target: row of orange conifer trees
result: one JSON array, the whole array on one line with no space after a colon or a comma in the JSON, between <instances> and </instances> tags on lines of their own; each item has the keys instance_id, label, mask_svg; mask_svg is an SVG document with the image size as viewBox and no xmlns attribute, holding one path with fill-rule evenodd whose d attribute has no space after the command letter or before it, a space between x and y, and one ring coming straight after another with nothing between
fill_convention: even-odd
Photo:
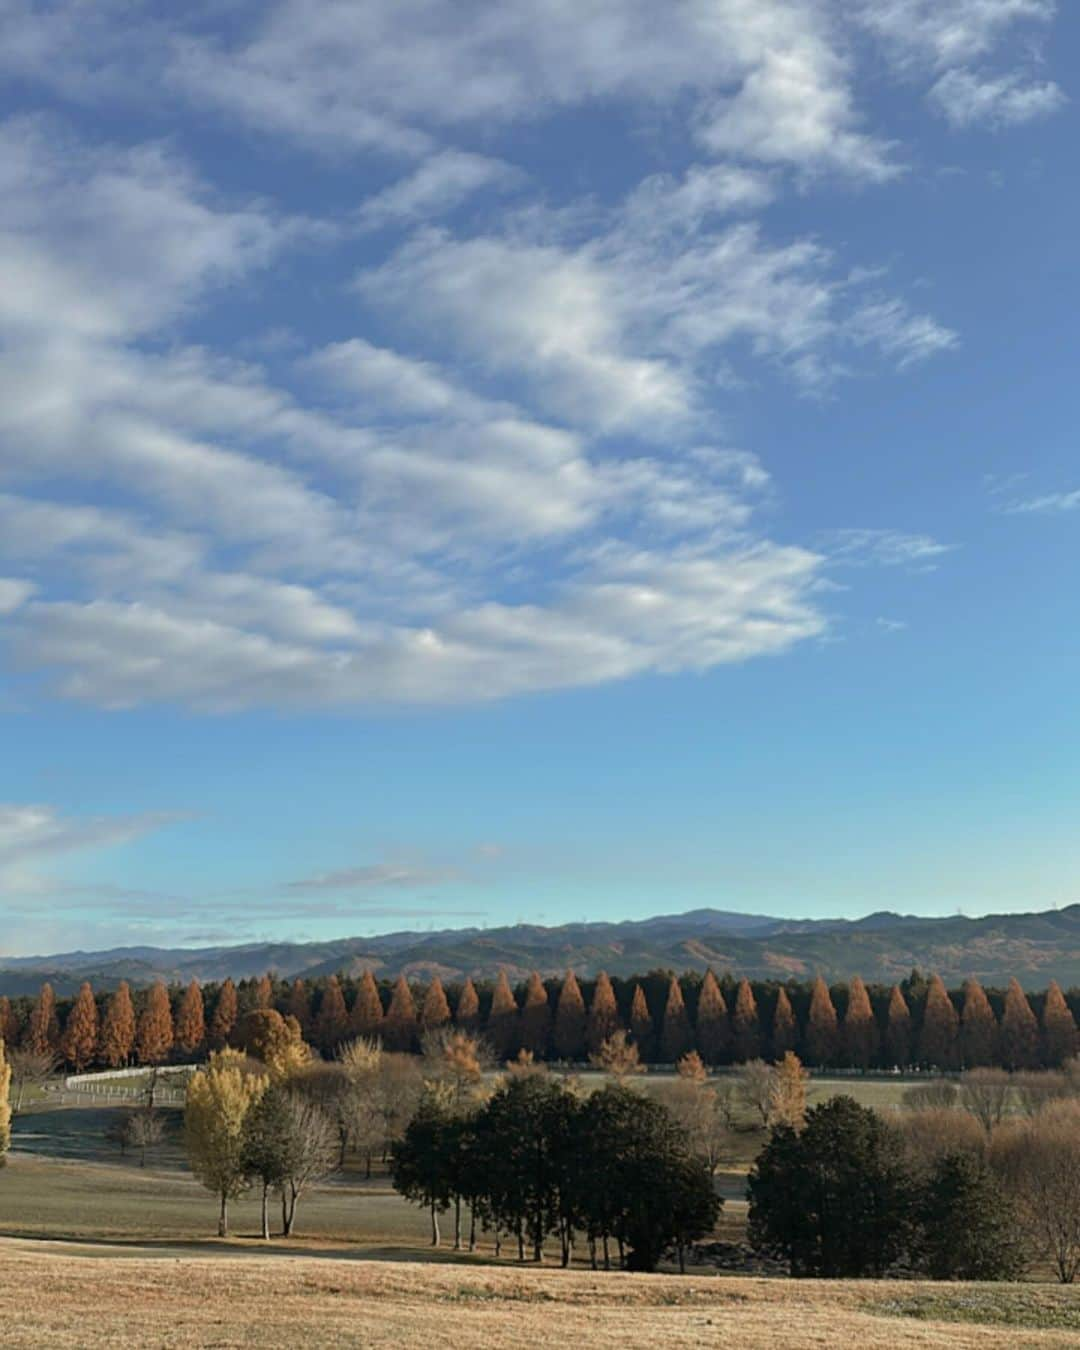
<instances>
[{"instance_id":1,"label":"row of orange conifer trees","mask_svg":"<svg viewBox=\"0 0 1080 1350\"><path fill-rule=\"evenodd\" d=\"M831 989L820 977L812 985L720 980L709 970L703 978L655 972L639 979L612 981L604 972L583 988L574 972L546 984L535 971L515 992L504 971L492 988L467 981L447 992L438 976L420 988L404 979L380 985L369 971L357 982L337 978L277 982L269 975L237 985L230 979L204 992L197 981L171 991L161 982L133 997L126 982L110 995L96 997L89 983L63 1008L47 983L33 1001L0 998L0 1032L6 1043L53 1055L75 1071L187 1059L234 1041L247 1010L272 1007L297 1021L306 1039L329 1057L344 1040L377 1035L389 1050L412 1051L425 1032L451 1023L484 1036L499 1060L525 1049L536 1057L582 1062L618 1029L627 1030L645 1060L671 1063L695 1049L710 1066L781 1055L792 1049L810 1066L867 1069L918 1065L947 1069L997 1064L1013 1070L1056 1066L1078 1051L1078 1033L1072 1009L1055 981L1032 1003L1016 980L992 999L975 979L951 995L936 975L926 982L916 972L900 985L868 989L860 978Z\"/></svg>"}]
</instances>

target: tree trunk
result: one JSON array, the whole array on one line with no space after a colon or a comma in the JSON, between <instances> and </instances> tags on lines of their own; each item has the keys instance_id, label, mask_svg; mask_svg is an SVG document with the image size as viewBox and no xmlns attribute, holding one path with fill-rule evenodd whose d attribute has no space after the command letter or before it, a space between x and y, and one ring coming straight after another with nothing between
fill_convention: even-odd
<instances>
[{"instance_id":1,"label":"tree trunk","mask_svg":"<svg viewBox=\"0 0 1080 1350\"><path fill-rule=\"evenodd\" d=\"M218 1236L224 1238L228 1236L227 1194L222 1192L220 1198L220 1206L218 1230Z\"/></svg>"},{"instance_id":2,"label":"tree trunk","mask_svg":"<svg viewBox=\"0 0 1080 1350\"><path fill-rule=\"evenodd\" d=\"M460 1195L455 1196L455 1219L454 1250L459 1252L462 1248L461 1200Z\"/></svg>"},{"instance_id":3,"label":"tree trunk","mask_svg":"<svg viewBox=\"0 0 1080 1350\"><path fill-rule=\"evenodd\" d=\"M603 1266L605 1270L611 1270L610 1262L609 1235L605 1232L603 1235L602 1246L603 1244Z\"/></svg>"},{"instance_id":4,"label":"tree trunk","mask_svg":"<svg viewBox=\"0 0 1080 1350\"><path fill-rule=\"evenodd\" d=\"M523 1225L519 1219L517 1227L518 1257L520 1262L524 1262L525 1258L525 1242Z\"/></svg>"},{"instance_id":5,"label":"tree trunk","mask_svg":"<svg viewBox=\"0 0 1080 1350\"><path fill-rule=\"evenodd\" d=\"M268 1203L269 1187L265 1180L262 1187L261 1202L261 1220L262 1236L264 1240L269 1240L270 1235L268 1211Z\"/></svg>"},{"instance_id":6,"label":"tree trunk","mask_svg":"<svg viewBox=\"0 0 1080 1350\"><path fill-rule=\"evenodd\" d=\"M595 1237L590 1236L588 1241L591 1269L595 1271L598 1267L597 1254L597 1245Z\"/></svg>"},{"instance_id":7,"label":"tree trunk","mask_svg":"<svg viewBox=\"0 0 1080 1350\"><path fill-rule=\"evenodd\" d=\"M294 1227L297 1202L299 1197L299 1190L290 1183L288 1211L284 1227L284 1236L288 1237L292 1235Z\"/></svg>"},{"instance_id":8,"label":"tree trunk","mask_svg":"<svg viewBox=\"0 0 1080 1350\"><path fill-rule=\"evenodd\" d=\"M685 1247L681 1240L678 1244L678 1258L680 1274L685 1274Z\"/></svg>"},{"instance_id":9,"label":"tree trunk","mask_svg":"<svg viewBox=\"0 0 1080 1350\"><path fill-rule=\"evenodd\" d=\"M440 1233L436 1203L433 1199L430 1206L432 1237L431 1246L440 1246Z\"/></svg>"},{"instance_id":10,"label":"tree trunk","mask_svg":"<svg viewBox=\"0 0 1080 1350\"><path fill-rule=\"evenodd\" d=\"M619 1264L620 1268L624 1268L625 1264L625 1257L624 1242L621 1236L617 1240L619 1255Z\"/></svg>"},{"instance_id":11,"label":"tree trunk","mask_svg":"<svg viewBox=\"0 0 1080 1350\"><path fill-rule=\"evenodd\" d=\"M502 1235L501 1230L497 1225L495 1229L494 1250L494 1254L497 1259L501 1257L502 1241Z\"/></svg>"},{"instance_id":12,"label":"tree trunk","mask_svg":"<svg viewBox=\"0 0 1080 1350\"><path fill-rule=\"evenodd\" d=\"M474 1206L470 1206L470 1227L468 1245L468 1250L473 1253L476 1249L477 1242L476 1233L476 1215Z\"/></svg>"}]
</instances>

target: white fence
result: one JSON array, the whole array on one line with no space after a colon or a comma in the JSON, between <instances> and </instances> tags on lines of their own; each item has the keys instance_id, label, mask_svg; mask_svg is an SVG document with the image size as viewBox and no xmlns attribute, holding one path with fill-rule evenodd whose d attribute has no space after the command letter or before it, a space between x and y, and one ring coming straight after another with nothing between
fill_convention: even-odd
<instances>
[{"instance_id":1,"label":"white fence","mask_svg":"<svg viewBox=\"0 0 1080 1350\"><path fill-rule=\"evenodd\" d=\"M89 1074L76 1074L65 1077L62 1084L47 1089L59 1095L63 1104L88 1100L95 1104L119 1101L141 1102L156 1105L183 1106L185 1098L186 1081L181 1083L162 1081L168 1075L191 1075L197 1070L197 1065L169 1065L153 1069L139 1068L121 1069ZM132 1080L130 1086L118 1080Z\"/></svg>"}]
</instances>

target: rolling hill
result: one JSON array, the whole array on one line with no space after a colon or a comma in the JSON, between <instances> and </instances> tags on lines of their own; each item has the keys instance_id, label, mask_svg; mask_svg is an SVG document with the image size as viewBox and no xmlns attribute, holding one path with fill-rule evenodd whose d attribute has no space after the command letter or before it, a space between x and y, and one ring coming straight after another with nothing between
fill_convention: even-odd
<instances>
[{"instance_id":1,"label":"rolling hill","mask_svg":"<svg viewBox=\"0 0 1080 1350\"><path fill-rule=\"evenodd\" d=\"M972 975L989 985L1002 984L1014 974L1027 989L1040 989L1053 977L1064 986L1080 985L1080 904L1057 910L980 917L921 918L880 911L858 920L791 920L706 909L619 923L581 923L552 927L530 925L398 933L306 943L280 942L198 948L133 947L29 957L0 957L0 991L11 996L35 992L46 977L63 997L88 978L98 988L113 987L121 978L140 985L162 978L168 981L241 979L273 970L283 977L358 974L367 969L389 978L403 971L413 978L492 979L502 967L514 981L535 968L547 977L571 969L588 978L601 969L623 976L655 969L732 971L756 979L822 976L834 981L858 974L868 981L893 982L915 967L938 972L952 985Z\"/></svg>"}]
</instances>

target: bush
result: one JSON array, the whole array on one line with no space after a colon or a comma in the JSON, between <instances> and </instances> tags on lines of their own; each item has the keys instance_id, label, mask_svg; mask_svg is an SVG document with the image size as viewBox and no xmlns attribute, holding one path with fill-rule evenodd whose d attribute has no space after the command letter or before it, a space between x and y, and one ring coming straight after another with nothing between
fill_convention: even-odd
<instances>
[{"instance_id":1,"label":"bush","mask_svg":"<svg viewBox=\"0 0 1080 1350\"><path fill-rule=\"evenodd\" d=\"M918 1214L920 1233L915 1263L921 1271L936 1280L1000 1280L1014 1278L1024 1265L1015 1209L984 1160L968 1151L942 1155L931 1169L923 1188Z\"/></svg>"}]
</instances>

